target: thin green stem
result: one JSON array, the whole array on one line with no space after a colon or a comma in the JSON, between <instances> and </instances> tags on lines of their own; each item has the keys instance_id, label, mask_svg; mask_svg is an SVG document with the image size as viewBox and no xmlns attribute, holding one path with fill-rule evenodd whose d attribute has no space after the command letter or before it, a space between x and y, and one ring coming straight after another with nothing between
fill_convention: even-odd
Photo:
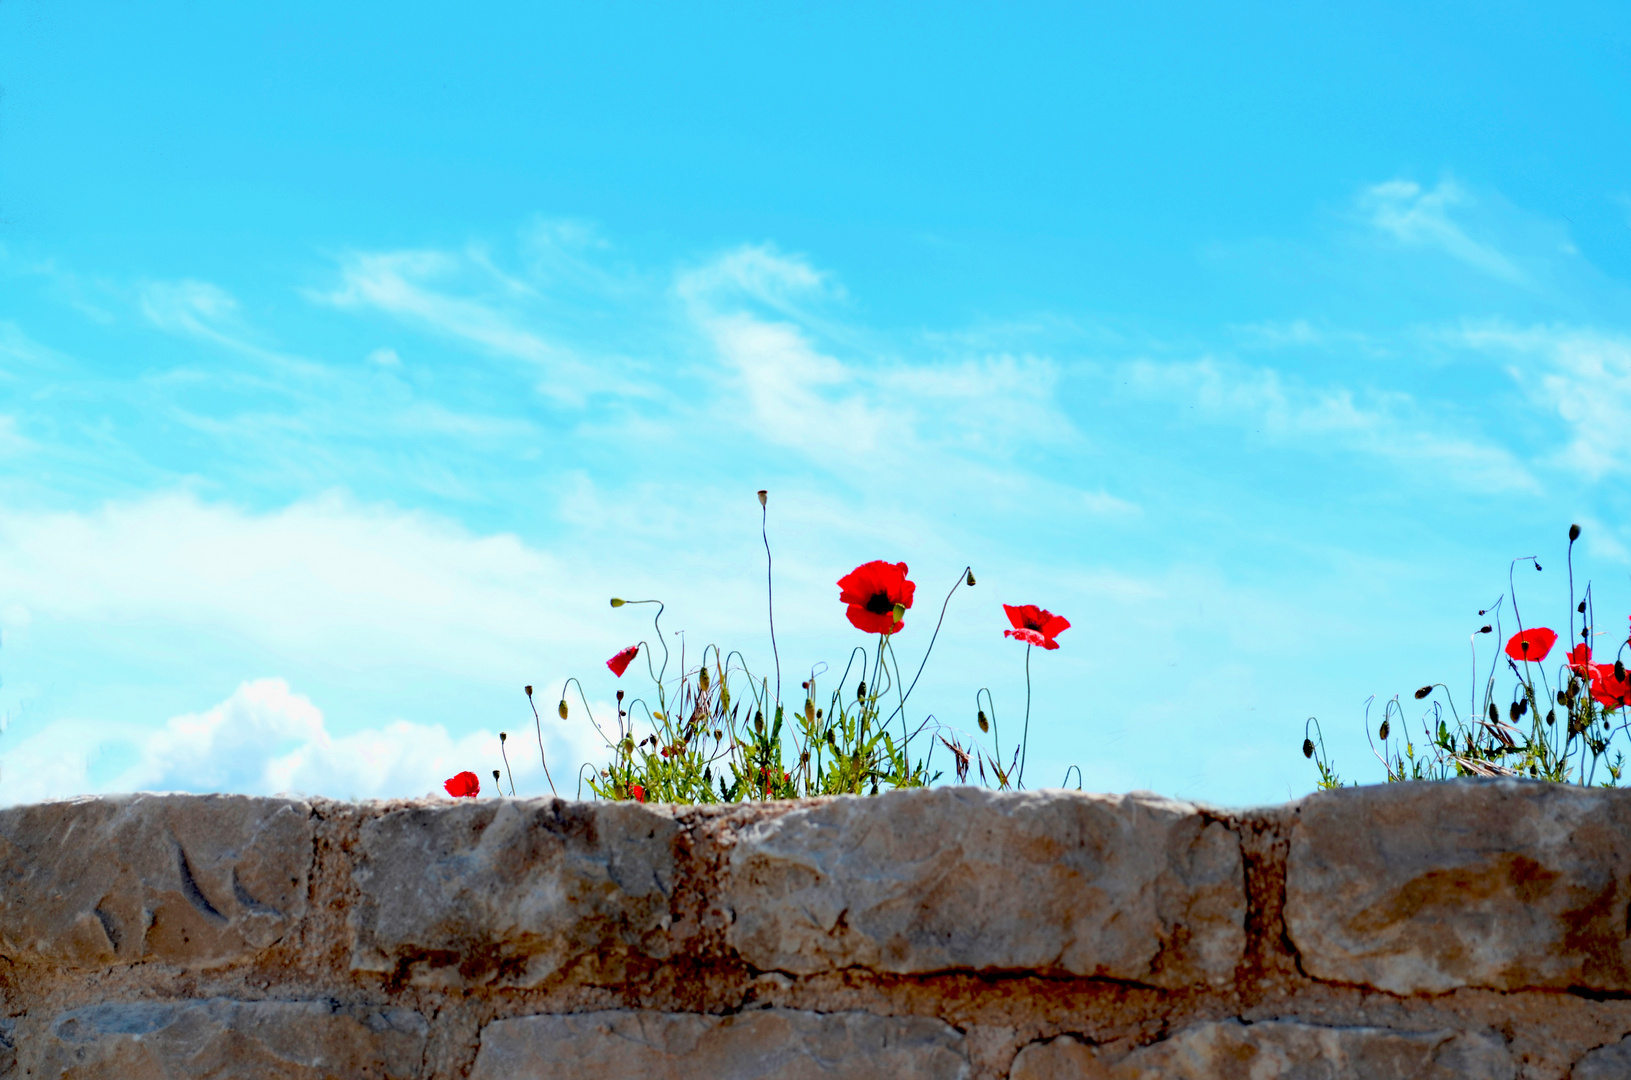
<instances>
[{"instance_id":1,"label":"thin green stem","mask_svg":"<svg viewBox=\"0 0 1631 1080\"><path fill-rule=\"evenodd\" d=\"M1029 666L1030 657L1033 646L1027 641L1025 664L1026 686L1026 706L1020 752L1020 765L1016 780L1016 789L1023 789L1023 776L1028 750L1028 731L1029 715L1031 707L1031 680Z\"/></svg>"}]
</instances>

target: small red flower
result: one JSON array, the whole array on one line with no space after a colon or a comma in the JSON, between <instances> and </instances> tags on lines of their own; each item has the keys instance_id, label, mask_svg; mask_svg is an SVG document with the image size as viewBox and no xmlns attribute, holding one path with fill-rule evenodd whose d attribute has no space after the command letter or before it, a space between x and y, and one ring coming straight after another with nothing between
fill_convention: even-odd
<instances>
[{"instance_id":1,"label":"small red flower","mask_svg":"<svg viewBox=\"0 0 1631 1080\"><path fill-rule=\"evenodd\" d=\"M897 605L910 609L916 584L907 579L908 567L904 562L891 564L878 559L858 567L837 582L841 590L839 601L847 605L847 618L857 628L868 633L890 634L901 629L904 623L895 621L894 612Z\"/></svg>"},{"instance_id":2,"label":"small red flower","mask_svg":"<svg viewBox=\"0 0 1631 1080\"><path fill-rule=\"evenodd\" d=\"M1072 625L1066 619L1033 605L1016 606L1004 604L1003 608L1014 628L1004 631L1005 636L1054 651L1059 647L1054 638Z\"/></svg>"},{"instance_id":3,"label":"small red flower","mask_svg":"<svg viewBox=\"0 0 1631 1080\"><path fill-rule=\"evenodd\" d=\"M1581 644L1574 647L1568 655L1569 664L1574 674L1589 679L1591 672L1591 650L1589 645Z\"/></svg>"},{"instance_id":4,"label":"small red flower","mask_svg":"<svg viewBox=\"0 0 1631 1080\"><path fill-rule=\"evenodd\" d=\"M477 775L469 771L462 771L444 782L444 788L450 796L457 798L469 797L473 798L479 795L480 789L480 783Z\"/></svg>"},{"instance_id":5,"label":"small red flower","mask_svg":"<svg viewBox=\"0 0 1631 1080\"><path fill-rule=\"evenodd\" d=\"M1592 665L1591 686L1591 694L1593 699L1606 710L1611 711L1625 707L1631 703L1631 671L1625 679L1617 678L1613 664Z\"/></svg>"},{"instance_id":6,"label":"small red flower","mask_svg":"<svg viewBox=\"0 0 1631 1080\"><path fill-rule=\"evenodd\" d=\"M617 677L621 677L637 654L639 649L638 644L624 648L607 661L607 666Z\"/></svg>"},{"instance_id":7,"label":"small red flower","mask_svg":"<svg viewBox=\"0 0 1631 1080\"><path fill-rule=\"evenodd\" d=\"M1524 630L1512 636L1505 645L1505 652L1515 660L1540 662L1546 658L1557 639L1557 634L1551 630L1543 627Z\"/></svg>"},{"instance_id":8,"label":"small red flower","mask_svg":"<svg viewBox=\"0 0 1631 1080\"><path fill-rule=\"evenodd\" d=\"M630 796L636 801L644 804L646 795L645 790L641 784L631 784L629 788Z\"/></svg>"}]
</instances>

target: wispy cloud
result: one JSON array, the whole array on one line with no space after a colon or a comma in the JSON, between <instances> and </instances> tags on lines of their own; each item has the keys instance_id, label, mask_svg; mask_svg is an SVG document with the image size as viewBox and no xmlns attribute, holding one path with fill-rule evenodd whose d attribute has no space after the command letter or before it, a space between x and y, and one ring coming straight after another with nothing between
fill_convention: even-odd
<instances>
[{"instance_id":1,"label":"wispy cloud","mask_svg":"<svg viewBox=\"0 0 1631 1080\"><path fill-rule=\"evenodd\" d=\"M1428 191L1413 181L1399 179L1381 183L1367 189L1359 200L1360 208L1375 228L1406 246L1437 249L1470 266L1494 277L1514 283L1523 283L1527 276L1514 260L1490 242L1474 238L1454 216L1455 209L1472 205L1473 199L1461 186L1447 179Z\"/></svg>"},{"instance_id":2,"label":"wispy cloud","mask_svg":"<svg viewBox=\"0 0 1631 1080\"><path fill-rule=\"evenodd\" d=\"M266 360L286 361L292 358L260 345L242 319L238 301L230 292L212 283L191 279L177 281L151 282L142 286L139 293L139 307L151 324L166 332L201 339L236 352Z\"/></svg>"},{"instance_id":3,"label":"wispy cloud","mask_svg":"<svg viewBox=\"0 0 1631 1080\"><path fill-rule=\"evenodd\" d=\"M1538 490L1539 484L1521 461L1506 448L1491 442L1439 434L1444 424L1408 395L1396 392L1374 391L1361 394L1348 387L1308 387L1272 369L1251 367L1207 357L1194 362L1166 363L1136 361L1127 368L1128 384L1137 394L1185 397L1216 420L1254 426L1272 440L1322 449L1337 449L1385 458L1409 471L1450 476L1464 485L1482 490Z\"/></svg>"},{"instance_id":4,"label":"wispy cloud","mask_svg":"<svg viewBox=\"0 0 1631 1080\"><path fill-rule=\"evenodd\" d=\"M1468 347L1508 357L1512 376L1542 406L1555 412L1568 426L1572 437L1556 456L1559 463L1595 480L1610 473L1631 471L1631 339L1599 331L1563 326L1515 327L1499 324L1471 325L1443 336Z\"/></svg>"}]
</instances>

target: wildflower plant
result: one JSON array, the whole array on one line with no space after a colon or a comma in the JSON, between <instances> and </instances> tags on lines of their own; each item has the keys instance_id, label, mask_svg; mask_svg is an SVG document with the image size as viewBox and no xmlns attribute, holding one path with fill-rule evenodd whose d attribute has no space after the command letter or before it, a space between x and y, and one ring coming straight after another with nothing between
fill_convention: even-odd
<instances>
[{"instance_id":1,"label":"wildflower plant","mask_svg":"<svg viewBox=\"0 0 1631 1080\"><path fill-rule=\"evenodd\" d=\"M1383 703L1380 718L1372 716L1375 698L1366 707L1366 736L1389 781L1450 779L1459 776L1519 776L1586 785L1617 786L1625 776L1625 758L1619 737L1631 738L1631 682L1625 669L1631 638L1600 628L1589 582L1577 600L1572 555L1581 527L1570 525L1567 561L1569 592L1566 639L1573 644L1558 657L1559 633L1550 627L1526 626L1517 602L1516 571L1521 564L1543 571L1536 557L1518 558L1509 565L1509 590L1477 615L1485 621L1469 635L1473 680L1463 716L1449 687L1441 682L1426 684L1412 694L1424 710L1412 725L1398 696ZM1319 768L1321 789L1341 784L1322 739L1316 744L1306 733L1302 752ZM1594 652L1593 641L1613 634L1612 661ZM1478 648L1484 639L1502 643L1485 661ZM1508 636L1504 624L1508 608L1516 630Z\"/></svg>"},{"instance_id":2,"label":"wildflower plant","mask_svg":"<svg viewBox=\"0 0 1631 1080\"><path fill-rule=\"evenodd\" d=\"M780 656L776 644L771 551L766 522L767 492L760 490L761 532L766 554L767 600L774 672L754 671L741 652L708 645L692 658L682 640L676 657L660 624L667 608L660 600L612 598L611 608L652 607L652 637L621 649L605 663L612 676L621 681L643 657L650 688L641 692L615 691L615 716L597 715L578 678L566 679L556 710L562 720L581 713L606 743L607 761L579 769L578 793L604 799L688 803L775 799L844 794L877 794L884 790L926 786L944 775L932 765L937 745L949 750L959 783L973 775L1000 788L1019 786L1024 767L1030 705L1029 655L1034 645L1050 651L1069 622L1033 605L1004 607L1013 626L1005 634L1026 644L1026 725L1005 767L993 700L987 687L976 693L977 726L993 740L988 751L972 733L962 733L928 715L914 720L908 708L958 588L976 586L972 568L964 567L948 592L915 673L907 681L894 642L905 629L918 589L905 562L869 561L837 579L838 598L848 622L870 640L851 649L842 670L831 681L827 664L812 666L792 701L783 697ZM524 688L533 712L541 762L553 792L538 710L531 685ZM448 793L461 797L479 792L474 774L462 773L448 782ZM507 769L507 733L500 733L500 751Z\"/></svg>"}]
</instances>

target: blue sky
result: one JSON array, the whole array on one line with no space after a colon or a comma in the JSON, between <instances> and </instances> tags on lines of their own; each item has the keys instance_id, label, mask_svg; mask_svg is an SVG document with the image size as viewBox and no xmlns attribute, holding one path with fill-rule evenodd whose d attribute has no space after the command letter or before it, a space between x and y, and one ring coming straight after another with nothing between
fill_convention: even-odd
<instances>
[{"instance_id":1,"label":"blue sky","mask_svg":"<svg viewBox=\"0 0 1631 1080\"><path fill-rule=\"evenodd\" d=\"M418 795L457 768L491 769L499 730L531 725L519 687L583 675L595 701L616 689L601 663L648 628L607 596L662 596L670 629L768 661L756 488L769 488L783 670L839 661L856 639L836 602L836 577L869 558L908 561L923 598L899 644L914 659L928 638L926 612L968 563L980 584L956 596L917 698L945 725L971 732L976 689L991 687L1005 728L1023 711L1023 650L1002 638L1001 602L1041 604L1072 619L1059 651L1036 656L1031 783L1054 784L1077 763L1087 786L1248 803L1302 794L1315 778L1297 749L1310 714L1347 775L1373 778L1360 723L1367 697L1470 682L1467 638L1519 555L1539 554L1519 599L1560 625L1566 526L1586 527L1577 557L1607 612L1631 607L1631 16L1622 5L1031 6L491 5L457 13L422 5L71 5L15 0L0 8L0 705L0 801L133 787ZM545 713L550 753L570 766L595 755L593 733Z\"/></svg>"}]
</instances>

